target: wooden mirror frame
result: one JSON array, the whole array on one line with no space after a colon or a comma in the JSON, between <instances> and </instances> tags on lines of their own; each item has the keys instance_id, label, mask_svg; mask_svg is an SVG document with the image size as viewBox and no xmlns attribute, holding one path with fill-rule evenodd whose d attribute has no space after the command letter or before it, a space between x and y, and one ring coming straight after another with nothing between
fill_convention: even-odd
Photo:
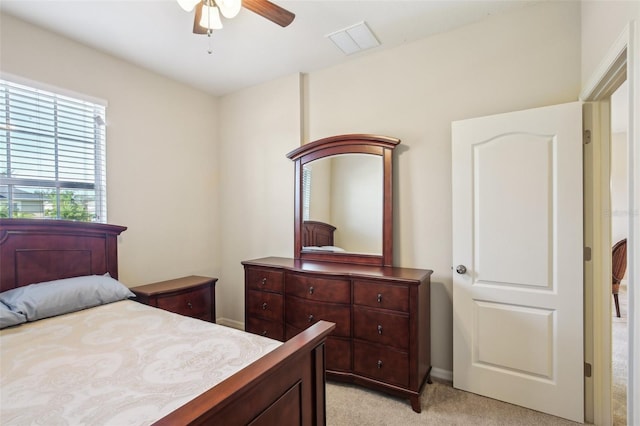
<instances>
[{"instance_id":1,"label":"wooden mirror frame","mask_svg":"<svg viewBox=\"0 0 640 426\"><path fill-rule=\"evenodd\" d=\"M287 157L295 162L294 205L294 257L297 259L379 266L392 266L393 256L393 198L392 194L393 156L393 150L401 142L398 138L365 134L348 134L329 137L308 143L288 153ZM377 155L382 158L383 168L383 192L382 255L363 254L344 252L310 252L302 250L303 166L312 161L329 156L353 153Z\"/></svg>"}]
</instances>

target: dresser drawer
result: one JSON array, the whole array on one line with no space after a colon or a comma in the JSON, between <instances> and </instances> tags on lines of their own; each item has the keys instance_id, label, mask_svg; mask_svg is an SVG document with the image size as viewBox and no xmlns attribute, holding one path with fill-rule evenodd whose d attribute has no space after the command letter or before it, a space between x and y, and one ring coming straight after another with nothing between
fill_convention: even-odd
<instances>
[{"instance_id":1,"label":"dresser drawer","mask_svg":"<svg viewBox=\"0 0 640 426\"><path fill-rule=\"evenodd\" d=\"M265 268L260 268L246 267L245 272L246 288L253 290L257 290L281 293L283 292L284 271L273 270Z\"/></svg>"},{"instance_id":2,"label":"dresser drawer","mask_svg":"<svg viewBox=\"0 0 640 426\"><path fill-rule=\"evenodd\" d=\"M290 296L286 296L286 323L290 324L299 329L305 329L320 320L323 320L336 323L336 327L332 334L337 336L350 337L351 333L350 309L350 305L341 305L322 302L315 302Z\"/></svg>"},{"instance_id":3,"label":"dresser drawer","mask_svg":"<svg viewBox=\"0 0 640 426\"><path fill-rule=\"evenodd\" d=\"M175 313L205 320L212 321L211 298L211 288L208 286L176 294L162 296L158 296L157 301L157 307Z\"/></svg>"},{"instance_id":4,"label":"dresser drawer","mask_svg":"<svg viewBox=\"0 0 640 426\"><path fill-rule=\"evenodd\" d=\"M382 311L356 306L354 309L354 338L367 340L373 343L383 344L404 350L408 350L409 344L409 320L408 315L396 313L389 311Z\"/></svg>"},{"instance_id":5,"label":"dresser drawer","mask_svg":"<svg viewBox=\"0 0 640 426\"><path fill-rule=\"evenodd\" d=\"M327 337L325 344L325 348L326 370L350 372L352 368L351 364L352 360L351 344L351 340L347 338L338 337L331 335ZM301 332L302 330L287 324L286 327L286 338L288 340Z\"/></svg>"},{"instance_id":6,"label":"dresser drawer","mask_svg":"<svg viewBox=\"0 0 640 426\"><path fill-rule=\"evenodd\" d=\"M311 300L326 301L337 303L350 303L351 299L350 281L342 279L331 279L315 277L301 274L292 274L286 274L286 293L294 296Z\"/></svg>"},{"instance_id":7,"label":"dresser drawer","mask_svg":"<svg viewBox=\"0 0 640 426\"><path fill-rule=\"evenodd\" d=\"M247 321L246 327L246 331L252 333L268 337L277 340L284 341L284 335L283 324L280 322L268 320L250 316Z\"/></svg>"},{"instance_id":8,"label":"dresser drawer","mask_svg":"<svg viewBox=\"0 0 640 426\"><path fill-rule=\"evenodd\" d=\"M248 293L247 304L246 308L249 316L262 318L273 321L282 322L283 316L283 296L279 294L250 290Z\"/></svg>"},{"instance_id":9,"label":"dresser drawer","mask_svg":"<svg viewBox=\"0 0 640 426\"><path fill-rule=\"evenodd\" d=\"M337 337L329 336L326 341L326 370L351 372L352 368L351 361L352 363L351 342L349 339Z\"/></svg>"},{"instance_id":10,"label":"dresser drawer","mask_svg":"<svg viewBox=\"0 0 640 426\"><path fill-rule=\"evenodd\" d=\"M354 344L354 372L361 375L385 382L405 387L409 387L409 358L407 352L398 351L391 348L355 341Z\"/></svg>"},{"instance_id":11,"label":"dresser drawer","mask_svg":"<svg viewBox=\"0 0 640 426\"><path fill-rule=\"evenodd\" d=\"M385 284L377 281L360 281L356 280L354 283L354 304L386 309L395 310L405 312L409 312L409 288L405 286Z\"/></svg>"}]
</instances>

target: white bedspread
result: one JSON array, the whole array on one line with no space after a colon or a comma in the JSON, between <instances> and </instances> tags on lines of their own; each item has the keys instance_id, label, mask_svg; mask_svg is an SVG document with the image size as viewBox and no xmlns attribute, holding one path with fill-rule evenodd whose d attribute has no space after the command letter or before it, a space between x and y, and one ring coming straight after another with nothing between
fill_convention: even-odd
<instances>
[{"instance_id":1,"label":"white bedspread","mask_svg":"<svg viewBox=\"0 0 640 426\"><path fill-rule=\"evenodd\" d=\"M0 331L0 424L5 425L40 424L47 425L142 425L152 423L279 346L279 342L237 330L181 316L130 301L123 301L22 325Z\"/></svg>"}]
</instances>

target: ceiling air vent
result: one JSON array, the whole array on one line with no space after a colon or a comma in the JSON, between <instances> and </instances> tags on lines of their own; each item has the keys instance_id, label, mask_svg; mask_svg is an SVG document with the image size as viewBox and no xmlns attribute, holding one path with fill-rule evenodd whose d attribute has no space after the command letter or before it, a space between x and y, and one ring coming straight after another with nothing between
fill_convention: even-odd
<instances>
[{"instance_id":1,"label":"ceiling air vent","mask_svg":"<svg viewBox=\"0 0 640 426\"><path fill-rule=\"evenodd\" d=\"M332 33L326 36L346 55L350 55L357 52L379 46L380 43L364 21Z\"/></svg>"}]
</instances>

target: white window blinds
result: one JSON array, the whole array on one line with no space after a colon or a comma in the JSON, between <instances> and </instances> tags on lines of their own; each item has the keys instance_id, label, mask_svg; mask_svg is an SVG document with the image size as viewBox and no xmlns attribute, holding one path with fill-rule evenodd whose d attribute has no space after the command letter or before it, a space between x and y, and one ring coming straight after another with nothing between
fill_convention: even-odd
<instances>
[{"instance_id":1,"label":"white window blinds","mask_svg":"<svg viewBox=\"0 0 640 426\"><path fill-rule=\"evenodd\" d=\"M53 218L86 221L106 222L105 130L105 106L4 80L0 80L0 217L33 218Z\"/></svg>"},{"instance_id":2,"label":"white window blinds","mask_svg":"<svg viewBox=\"0 0 640 426\"><path fill-rule=\"evenodd\" d=\"M307 167L303 167L303 189L302 193L303 201L303 221L308 221L310 218L310 213L311 191L311 168Z\"/></svg>"}]
</instances>

